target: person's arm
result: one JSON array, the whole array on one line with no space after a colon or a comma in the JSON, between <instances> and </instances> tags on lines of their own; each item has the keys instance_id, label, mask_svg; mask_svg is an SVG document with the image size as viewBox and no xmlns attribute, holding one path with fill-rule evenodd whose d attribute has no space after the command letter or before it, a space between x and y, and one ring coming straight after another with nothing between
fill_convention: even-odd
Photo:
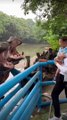
<instances>
[{"instance_id":1,"label":"person's arm","mask_svg":"<svg viewBox=\"0 0 67 120\"><path fill-rule=\"evenodd\" d=\"M56 65L58 68L59 69L64 73L67 73L67 66L61 65L60 64L56 62Z\"/></svg>"},{"instance_id":2,"label":"person's arm","mask_svg":"<svg viewBox=\"0 0 67 120\"><path fill-rule=\"evenodd\" d=\"M55 75L56 78L58 74L59 74L60 70L61 69L57 69Z\"/></svg>"},{"instance_id":3,"label":"person's arm","mask_svg":"<svg viewBox=\"0 0 67 120\"><path fill-rule=\"evenodd\" d=\"M55 62L61 62L61 57L62 59L61 52L61 48L59 48L57 55L54 59Z\"/></svg>"},{"instance_id":4,"label":"person's arm","mask_svg":"<svg viewBox=\"0 0 67 120\"><path fill-rule=\"evenodd\" d=\"M58 64L62 64L64 59L65 58L66 58L65 54L63 53L61 54L56 58L55 57L54 61L60 63Z\"/></svg>"},{"instance_id":5,"label":"person's arm","mask_svg":"<svg viewBox=\"0 0 67 120\"><path fill-rule=\"evenodd\" d=\"M47 62L49 60L45 59L39 59L39 62Z\"/></svg>"}]
</instances>

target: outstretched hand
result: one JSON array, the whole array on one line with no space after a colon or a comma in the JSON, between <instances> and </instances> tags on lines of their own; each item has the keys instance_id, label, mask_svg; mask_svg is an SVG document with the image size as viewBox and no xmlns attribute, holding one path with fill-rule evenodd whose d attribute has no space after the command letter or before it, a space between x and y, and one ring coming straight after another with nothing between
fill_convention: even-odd
<instances>
[{"instance_id":1,"label":"outstretched hand","mask_svg":"<svg viewBox=\"0 0 67 120\"><path fill-rule=\"evenodd\" d=\"M47 62L49 60L45 59L39 59L39 62Z\"/></svg>"}]
</instances>

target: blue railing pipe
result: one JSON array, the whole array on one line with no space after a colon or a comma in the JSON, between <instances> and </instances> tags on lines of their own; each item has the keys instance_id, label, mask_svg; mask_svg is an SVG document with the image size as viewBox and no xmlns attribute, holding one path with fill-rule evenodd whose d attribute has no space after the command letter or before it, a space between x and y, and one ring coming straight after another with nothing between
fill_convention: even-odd
<instances>
[{"instance_id":1,"label":"blue railing pipe","mask_svg":"<svg viewBox=\"0 0 67 120\"><path fill-rule=\"evenodd\" d=\"M1 102L0 100L0 110L12 97L20 90L21 86L19 83L19 85L6 96L4 98Z\"/></svg>"},{"instance_id":2,"label":"blue railing pipe","mask_svg":"<svg viewBox=\"0 0 67 120\"><path fill-rule=\"evenodd\" d=\"M42 94L41 96L42 92L42 86L41 84L40 91L40 97L38 103L38 108L42 107L40 106L42 99ZM42 75L43 77L42 72L42 66L39 67L40 71L39 79L40 81L40 85L42 82Z\"/></svg>"},{"instance_id":3,"label":"blue railing pipe","mask_svg":"<svg viewBox=\"0 0 67 120\"><path fill-rule=\"evenodd\" d=\"M30 119L30 117L34 109L35 108L40 97L40 93L38 91L31 99L27 107L23 113L22 114L19 120L25 120ZM36 102L35 103L35 101L36 101Z\"/></svg>"},{"instance_id":4,"label":"blue railing pipe","mask_svg":"<svg viewBox=\"0 0 67 120\"><path fill-rule=\"evenodd\" d=\"M54 85L56 84L56 81L44 81L46 82L41 82L42 87L43 86Z\"/></svg>"},{"instance_id":5,"label":"blue railing pipe","mask_svg":"<svg viewBox=\"0 0 67 120\"><path fill-rule=\"evenodd\" d=\"M22 115L24 111L29 102L34 95L34 94L38 93L39 90L38 89L40 86L40 82L38 82L34 87L33 89L28 96L24 102L21 106L20 108L16 113L12 120L16 120L14 119L18 120L21 115L21 113ZM36 93L36 91L37 91L37 92Z\"/></svg>"},{"instance_id":6,"label":"blue railing pipe","mask_svg":"<svg viewBox=\"0 0 67 120\"><path fill-rule=\"evenodd\" d=\"M55 61L51 60L47 62L40 62L39 64L39 62L34 65L31 67L27 69L22 73L19 73L19 74L18 73L18 71L14 71L16 72L13 74L18 74L13 78L12 78L8 81L7 81L1 85L0 86L0 97L1 97L12 88L19 83L20 83L21 79L23 81L24 78L26 77L32 72L37 69L39 69L36 72L36 73L26 84L23 88L19 88L21 87L19 86L12 92L8 95L1 101L0 102L0 106L1 108L3 107L0 112L0 118L2 118L2 120L6 120L4 119L11 120L30 120L30 117L36 105L40 106L43 107L41 106L46 106L50 105L50 102L42 102L42 98L41 100L42 94L42 86L53 85L55 84L55 81L48 81L42 82L42 67L45 66L49 65L49 64L53 65L55 63L53 62ZM29 89L32 85L34 82L35 84L33 88L29 94L27 94L27 93ZM60 99L60 103L67 103L67 99L63 98L65 99ZM18 105L17 110L16 108L14 112L13 109L13 108L18 104L16 103L20 102L19 107ZM36 79L40 80L36 82ZM24 97L24 100L21 98ZM10 112L13 112L11 115ZM5 106L4 108L3 106L4 104ZM25 96L26 95L28 96Z\"/></svg>"},{"instance_id":7,"label":"blue railing pipe","mask_svg":"<svg viewBox=\"0 0 67 120\"><path fill-rule=\"evenodd\" d=\"M30 67L24 71L22 72L24 73L19 73L19 74L12 78L8 81L7 81L1 85L0 84L0 89L1 93L0 91L0 97L1 97L9 90L18 83L26 77L33 71L38 68L39 64L39 62L34 65Z\"/></svg>"},{"instance_id":8,"label":"blue railing pipe","mask_svg":"<svg viewBox=\"0 0 67 120\"><path fill-rule=\"evenodd\" d=\"M11 100L7 102L9 103L7 103L5 108L0 112L0 116L2 117L2 120L5 120L5 117L11 112L14 107L18 102L25 94L31 86L39 76L40 72L37 72L36 75L34 75L31 79L33 80L31 80L22 88L10 99ZM3 115L4 115L4 116L3 117Z\"/></svg>"},{"instance_id":9,"label":"blue railing pipe","mask_svg":"<svg viewBox=\"0 0 67 120\"><path fill-rule=\"evenodd\" d=\"M44 105L44 107L49 106L51 102L49 101L45 102L42 102L41 105L42 108ZM67 98L64 98L59 100L60 104L62 104L67 103Z\"/></svg>"},{"instance_id":10,"label":"blue railing pipe","mask_svg":"<svg viewBox=\"0 0 67 120\"><path fill-rule=\"evenodd\" d=\"M40 66L44 67L45 66L50 65L48 64L53 65L55 64L54 60L50 60L46 62L40 62Z\"/></svg>"},{"instance_id":11,"label":"blue railing pipe","mask_svg":"<svg viewBox=\"0 0 67 120\"><path fill-rule=\"evenodd\" d=\"M21 100L19 103L18 105L17 103L17 106L13 112L9 115L8 114L7 120L12 120L13 117L21 106L25 100L28 95L27 95L22 99Z\"/></svg>"}]
</instances>

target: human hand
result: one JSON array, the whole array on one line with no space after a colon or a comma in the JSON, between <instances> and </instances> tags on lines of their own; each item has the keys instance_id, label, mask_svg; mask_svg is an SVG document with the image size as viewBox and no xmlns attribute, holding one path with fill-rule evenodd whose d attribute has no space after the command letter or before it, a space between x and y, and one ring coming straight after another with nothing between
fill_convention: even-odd
<instances>
[{"instance_id":1,"label":"human hand","mask_svg":"<svg viewBox=\"0 0 67 120\"><path fill-rule=\"evenodd\" d=\"M39 62L47 62L47 59L39 59Z\"/></svg>"},{"instance_id":2,"label":"human hand","mask_svg":"<svg viewBox=\"0 0 67 120\"><path fill-rule=\"evenodd\" d=\"M62 60L66 57L64 53L61 54L57 57L61 60Z\"/></svg>"},{"instance_id":3,"label":"human hand","mask_svg":"<svg viewBox=\"0 0 67 120\"><path fill-rule=\"evenodd\" d=\"M61 63L61 61L64 60L65 56L66 58L65 54L61 53L63 54L61 54L54 58L54 61L59 63L60 65Z\"/></svg>"},{"instance_id":4,"label":"human hand","mask_svg":"<svg viewBox=\"0 0 67 120\"><path fill-rule=\"evenodd\" d=\"M54 58L54 61L57 62L59 61L59 57L58 56Z\"/></svg>"}]
</instances>

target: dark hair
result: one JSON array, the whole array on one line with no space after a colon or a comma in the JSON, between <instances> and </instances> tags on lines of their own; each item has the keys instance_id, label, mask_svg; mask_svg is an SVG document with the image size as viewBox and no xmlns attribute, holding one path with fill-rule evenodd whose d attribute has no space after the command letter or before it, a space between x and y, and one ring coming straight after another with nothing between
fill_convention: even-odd
<instances>
[{"instance_id":1,"label":"dark hair","mask_svg":"<svg viewBox=\"0 0 67 120\"><path fill-rule=\"evenodd\" d=\"M52 52L52 48L49 48L48 51Z\"/></svg>"},{"instance_id":2,"label":"dark hair","mask_svg":"<svg viewBox=\"0 0 67 120\"><path fill-rule=\"evenodd\" d=\"M62 36L64 37L60 38L60 40L64 40L62 41L67 42L67 36Z\"/></svg>"}]
</instances>

